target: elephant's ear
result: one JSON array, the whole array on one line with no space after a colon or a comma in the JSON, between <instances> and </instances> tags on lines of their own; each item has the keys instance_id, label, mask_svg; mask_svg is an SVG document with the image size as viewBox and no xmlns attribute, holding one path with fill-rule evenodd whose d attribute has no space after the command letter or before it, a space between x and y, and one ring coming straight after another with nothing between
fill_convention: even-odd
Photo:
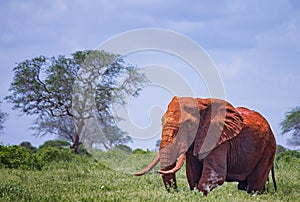
<instances>
[{"instance_id":1,"label":"elephant's ear","mask_svg":"<svg viewBox=\"0 0 300 202\"><path fill-rule=\"evenodd\" d=\"M225 101L217 99L198 99L199 106L200 110L200 123L195 140L193 153L195 156L199 156L199 158L203 158L212 150L217 146L221 144L226 141L231 139L238 135L242 129L242 124L243 120L239 112L229 103Z\"/></svg>"}]
</instances>

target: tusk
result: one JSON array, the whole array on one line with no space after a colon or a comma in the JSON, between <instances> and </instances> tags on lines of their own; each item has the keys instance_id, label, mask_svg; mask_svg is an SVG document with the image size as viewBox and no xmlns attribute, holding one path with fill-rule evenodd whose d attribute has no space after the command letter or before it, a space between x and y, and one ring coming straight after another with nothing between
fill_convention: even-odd
<instances>
[{"instance_id":1,"label":"tusk","mask_svg":"<svg viewBox=\"0 0 300 202\"><path fill-rule=\"evenodd\" d=\"M161 174L173 174L177 172L182 166L184 162L185 158L185 153L182 153L179 157L175 167L173 169L165 171L159 170L158 172Z\"/></svg>"},{"instance_id":2,"label":"tusk","mask_svg":"<svg viewBox=\"0 0 300 202\"><path fill-rule=\"evenodd\" d=\"M134 173L134 175L139 176L143 175L150 171L159 161L160 160L159 153L154 160L148 165L150 166L148 166L144 169L136 173Z\"/></svg>"}]
</instances>

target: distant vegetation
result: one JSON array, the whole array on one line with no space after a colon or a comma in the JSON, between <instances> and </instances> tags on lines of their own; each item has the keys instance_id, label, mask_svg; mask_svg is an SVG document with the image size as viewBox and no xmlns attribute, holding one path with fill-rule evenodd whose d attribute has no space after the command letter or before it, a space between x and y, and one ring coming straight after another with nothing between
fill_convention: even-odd
<instances>
[{"instance_id":1,"label":"distant vegetation","mask_svg":"<svg viewBox=\"0 0 300 202\"><path fill-rule=\"evenodd\" d=\"M72 153L70 147L70 143L63 141L57 141L48 141L41 145L38 149L34 147L28 142L24 142L19 145L5 146L0 146L0 167L5 168L23 169L40 170L46 165L48 165L54 162L58 163L59 162L68 162L74 160L79 157Z\"/></svg>"},{"instance_id":2,"label":"distant vegetation","mask_svg":"<svg viewBox=\"0 0 300 202\"><path fill-rule=\"evenodd\" d=\"M286 150L288 151L284 151L280 153L276 156L276 160L278 161L282 161L286 163L291 163L293 161L298 161L296 162L300 163L300 152L293 150Z\"/></svg>"},{"instance_id":3,"label":"distant vegetation","mask_svg":"<svg viewBox=\"0 0 300 202\"><path fill-rule=\"evenodd\" d=\"M280 125L281 127L282 134L291 134L292 136L288 141L287 143L290 145L295 147L300 146L300 106L297 106L286 113L284 119L281 123Z\"/></svg>"},{"instance_id":4,"label":"distant vegetation","mask_svg":"<svg viewBox=\"0 0 300 202\"><path fill-rule=\"evenodd\" d=\"M1 108L0 111L0 134L3 133L4 127L3 125L8 115L7 113L1 111ZM2 103L0 99L0 108Z\"/></svg>"}]
</instances>

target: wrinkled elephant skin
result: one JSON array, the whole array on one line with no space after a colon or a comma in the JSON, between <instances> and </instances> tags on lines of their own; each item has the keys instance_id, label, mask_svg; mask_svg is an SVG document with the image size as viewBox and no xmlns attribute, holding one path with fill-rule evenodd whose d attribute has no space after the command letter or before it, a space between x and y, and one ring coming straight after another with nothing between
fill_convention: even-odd
<instances>
[{"instance_id":1,"label":"wrinkled elephant skin","mask_svg":"<svg viewBox=\"0 0 300 202\"><path fill-rule=\"evenodd\" d=\"M234 181L238 182L238 189L247 191L248 193L257 192L263 192L265 189L265 184L271 171L275 191L277 188L274 173L274 160L276 148L276 143L273 132L265 118L257 112L246 108L240 107L235 108L229 103L223 100L206 98L174 97L170 103L166 112L162 119L162 139L159 153L155 160L144 170L135 174L142 175L149 171L160 161L160 170L165 186L168 191L172 188L177 189L176 179L175 175L182 165L184 160L186 161L186 176L191 190L197 189L206 195L216 187L221 185L226 181L230 182Z\"/></svg>"}]
</instances>

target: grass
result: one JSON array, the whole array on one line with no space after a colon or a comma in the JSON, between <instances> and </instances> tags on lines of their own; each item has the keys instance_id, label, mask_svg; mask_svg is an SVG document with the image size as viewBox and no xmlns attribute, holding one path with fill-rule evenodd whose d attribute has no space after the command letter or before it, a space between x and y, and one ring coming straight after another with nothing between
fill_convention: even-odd
<instances>
[{"instance_id":1,"label":"grass","mask_svg":"<svg viewBox=\"0 0 300 202\"><path fill-rule=\"evenodd\" d=\"M0 169L1 180L0 183L0 201L299 201L300 195L300 165L299 161L294 161L286 164L279 162L276 171L278 190L275 194L272 181L268 186L269 192L261 195L250 195L245 192L237 190L237 183L227 183L215 189L206 197L197 191L190 191L188 187L185 175L185 170L181 169L177 175L179 191L174 193L166 193L160 176L154 170L149 174L139 177L132 175L132 173L146 166L154 157L155 153L134 155L125 154L117 151L107 152L108 153L100 152L94 156L98 162L87 160L79 160L75 162L63 163L54 163L44 168L40 171L15 169Z\"/></svg>"}]
</instances>

